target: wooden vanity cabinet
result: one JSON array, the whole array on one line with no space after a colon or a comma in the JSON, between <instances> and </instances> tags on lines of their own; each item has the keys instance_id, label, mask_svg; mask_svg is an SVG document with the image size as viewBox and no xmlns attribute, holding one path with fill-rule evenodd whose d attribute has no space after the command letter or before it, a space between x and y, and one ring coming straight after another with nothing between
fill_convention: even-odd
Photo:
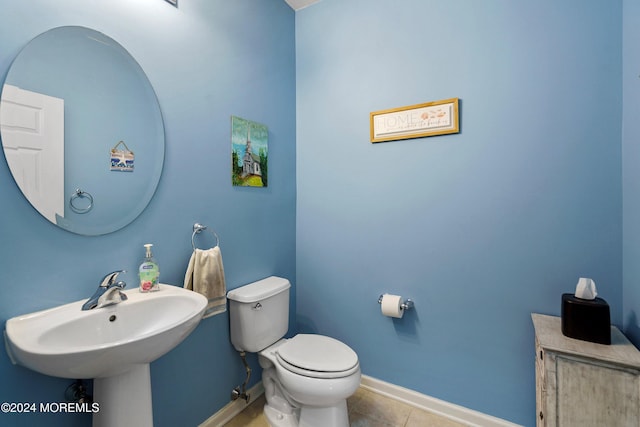
<instances>
[{"instance_id":1,"label":"wooden vanity cabinet","mask_svg":"<svg viewBox=\"0 0 640 427\"><path fill-rule=\"evenodd\" d=\"M611 345L598 344L566 337L561 332L561 317L532 314L535 333L536 364L536 427L640 427L640 352L615 326L611 327Z\"/></svg>"}]
</instances>

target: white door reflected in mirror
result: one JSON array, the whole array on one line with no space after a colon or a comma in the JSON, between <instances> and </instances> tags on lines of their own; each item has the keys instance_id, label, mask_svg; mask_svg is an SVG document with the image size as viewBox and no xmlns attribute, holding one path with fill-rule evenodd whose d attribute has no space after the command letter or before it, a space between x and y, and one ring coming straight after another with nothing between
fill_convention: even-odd
<instances>
[{"instance_id":1,"label":"white door reflected in mirror","mask_svg":"<svg viewBox=\"0 0 640 427\"><path fill-rule=\"evenodd\" d=\"M15 86L4 84L0 109L0 130L3 136L3 145L5 156L19 188L36 209L51 222L56 223L56 215L64 217L64 100L35 92L23 90Z\"/></svg>"}]
</instances>

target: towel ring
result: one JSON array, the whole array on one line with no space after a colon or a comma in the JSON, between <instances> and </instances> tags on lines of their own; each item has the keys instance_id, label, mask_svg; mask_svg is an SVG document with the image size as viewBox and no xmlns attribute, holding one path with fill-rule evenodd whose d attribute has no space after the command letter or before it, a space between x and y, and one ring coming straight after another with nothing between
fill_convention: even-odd
<instances>
[{"instance_id":1,"label":"towel ring","mask_svg":"<svg viewBox=\"0 0 640 427\"><path fill-rule=\"evenodd\" d=\"M207 226L197 223L196 222L193 226L192 243L193 250L196 250L196 247L194 239L196 235L207 229ZM211 230L210 230L216 239L216 246L219 246L219 238L215 231Z\"/></svg>"},{"instance_id":2,"label":"towel ring","mask_svg":"<svg viewBox=\"0 0 640 427\"><path fill-rule=\"evenodd\" d=\"M91 194L78 188L71 196L69 200L69 204L72 211L79 214L84 214L88 212L92 209L93 205L93 198ZM88 199L89 204L85 207L80 207L73 203L78 201L75 199L81 199L83 198Z\"/></svg>"}]
</instances>

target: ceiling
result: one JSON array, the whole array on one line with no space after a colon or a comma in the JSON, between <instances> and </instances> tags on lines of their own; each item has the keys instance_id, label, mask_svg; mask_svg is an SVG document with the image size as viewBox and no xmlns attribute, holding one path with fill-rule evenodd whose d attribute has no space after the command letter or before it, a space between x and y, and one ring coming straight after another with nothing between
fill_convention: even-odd
<instances>
[{"instance_id":1,"label":"ceiling","mask_svg":"<svg viewBox=\"0 0 640 427\"><path fill-rule=\"evenodd\" d=\"M288 5L296 11L312 5L316 3L321 0L285 0Z\"/></svg>"}]
</instances>

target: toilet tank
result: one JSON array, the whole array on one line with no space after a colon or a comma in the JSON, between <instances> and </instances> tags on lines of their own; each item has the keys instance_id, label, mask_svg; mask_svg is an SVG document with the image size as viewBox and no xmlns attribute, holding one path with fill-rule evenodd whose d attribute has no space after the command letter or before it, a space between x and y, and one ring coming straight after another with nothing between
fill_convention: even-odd
<instances>
[{"instance_id":1,"label":"toilet tank","mask_svg":"<svg viewBox=\"0 0 640 427\"><path fill-rule=\"evenodd\" d=\"M228 292L230 319L230 328L231 342L237 351L258 352L281 339L286 333L288 329L290 283L287 279L273 276L239 287Z\"/></svg>"}]
</instances>

